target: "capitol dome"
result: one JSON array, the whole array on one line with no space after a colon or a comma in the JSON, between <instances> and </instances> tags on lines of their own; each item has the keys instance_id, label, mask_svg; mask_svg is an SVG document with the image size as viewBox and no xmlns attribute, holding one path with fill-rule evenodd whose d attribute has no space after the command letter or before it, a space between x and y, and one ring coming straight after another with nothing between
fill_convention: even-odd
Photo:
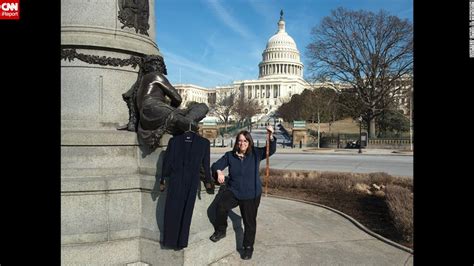
<instances>
[{"instance_id":1,"label":"capitol dome","mask_svg":"<svg viewBox=\"0 0 474 266\"><path fill-rule=\"evenodd\" d=\"M284 21L281 21L279 23L283 22L283 29L279 29L277 33L274 35L268 40L266 48L268 49L271 48L282 48L290 50L294 50L298 51L297 47L295 42L291 36L286 33L284 26Z\"/></svg>"},{"instance_id":2,"label":"capitol dome","mask_svg":"<svg viewBox=\"0 0 474 266\"><path fill-rule=\"evenodd\" d=\"M278 76L285 76L303 78L303 65L300 60L300 54L293 38L285 31L285 22L283 16L283 10L280 13L280 19L277 24L278 26L278 30L268 41L265 49L262 54L262 60L259 64L259 78L270 78Z\"/></svg>"}]
</instances>

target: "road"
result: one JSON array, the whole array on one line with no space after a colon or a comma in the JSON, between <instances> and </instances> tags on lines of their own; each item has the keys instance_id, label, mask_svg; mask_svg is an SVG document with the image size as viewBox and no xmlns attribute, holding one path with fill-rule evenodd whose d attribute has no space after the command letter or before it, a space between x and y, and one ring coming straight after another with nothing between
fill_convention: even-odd
<instances>
[{"instance_id":1,"label":"road","mask_svg":"<svg viewBox=\"0 0 474 266\"><path fill-rule=\"evenodd\" d=\"M277 153L273 155L270 159L270 167L274 169L301 170L331 171L360 173L385 172L393 176L403 176L413 178L413 156L382 155L373 155L357 156L345 154L316 154L312 153L304 154L278 153L278 150L283 143L289 145L291 140L285 132L281 131L279 126L275 126L275 134L278 144ZM265 145L266 132L265 127L261 126L257 128L254 127L251 134L255 144L261 147ZM211 164L223 155L223 153L219 154L211 154ZM236 139L228 138L225 142L230 151L231 147L231 140L234 141ZM261 168L265 167L265 160L261 164Z\"/></svg>"},{"instance_id":2,"label":"road","mask_svg":"<svg viewBox=\"0 0 474 266\"><path fill-rule=\"evenodd\" d=\"M278 154L278 150L277 153L270 157L270 168L276 169L299 170L331 171L360 173L385 172L393 176L403 176L413 178L413 156L375 155L357 156L351 155L319 154ZM211 164L220 158L224 154L211 154ZM265 161L262 161L261 168L265 167Z\"/></svg>"}]
</instances>

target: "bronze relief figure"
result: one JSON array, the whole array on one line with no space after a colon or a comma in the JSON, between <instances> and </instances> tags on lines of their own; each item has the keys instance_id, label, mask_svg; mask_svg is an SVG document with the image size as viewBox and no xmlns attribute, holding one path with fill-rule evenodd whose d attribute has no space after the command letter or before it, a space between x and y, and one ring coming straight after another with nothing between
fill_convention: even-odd
<instances>
[{"instance_id":1,"label":"bronze relief figure","mask_svg":"<svg viewBox=\"0 0 474 266\"><path fill-rule=\"evenodd\" d=\"M123 24L122 29L125 27L135 28L136 32L145 35L149 35L147 31L150 27L148 23L149 15L149 5L148 0L118 0L119 9L118 16L119 21Z\"/></svg>"},{"instance_id":2,"label":"bronze relief figure","mask_svg":"<svg viewBox=\"0 0 474 266\"><path fill-rule=\"evenodd\" d=\"M123 94L122 96L129 109L129 120L128 124L118 128L120 130L125 130L137 132L140 142L146 146L152 151L158 147L162 135L166 133L177 135L189 131L197 132L199 128L198 124L206 115L209 110L206 104L202 103L197 103L184 109L180 109L182 98L174 87L165 76L167 74L165 65L161 57L154 55L147 55L143 59L138 76L137 81L130 90Z\"/></svg>"}]
</instances>

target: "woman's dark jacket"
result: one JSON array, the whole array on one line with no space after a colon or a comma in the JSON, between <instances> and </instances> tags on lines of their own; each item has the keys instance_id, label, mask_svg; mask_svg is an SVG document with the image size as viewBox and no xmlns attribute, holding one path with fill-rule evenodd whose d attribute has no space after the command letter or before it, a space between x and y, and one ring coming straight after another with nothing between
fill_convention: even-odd
<instances>
[{"instance_id":1,"label":"woman's dark jacket","mask_svg":"<svg viewBox=\"0 0 474 266\"><path fill-rule=\"evenodd\" d=\"M262 193L262 185L259 171L260 161L266 158L266 146L261 148L254 147L251 153L245 156L243 160L236 155L234 151L227 152L211 166L212 173L216 173L217 170L223 170L227 167L229 167L229 179L227 182L227 188L232 191L235 197L240 200L251 199L255 198ZM276 152L276 139L274 136L273 139L270 143L270 156Z\"/></svg>"}]
</instances>

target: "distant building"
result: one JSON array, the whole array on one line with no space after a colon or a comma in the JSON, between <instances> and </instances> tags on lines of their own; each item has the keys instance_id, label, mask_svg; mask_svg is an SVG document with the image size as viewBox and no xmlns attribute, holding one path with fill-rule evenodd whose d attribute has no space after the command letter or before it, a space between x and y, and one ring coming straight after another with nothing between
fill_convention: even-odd
<instances>
[{"instance_id":1,"label":"distant building","mask_svg":"<svg viewBox=\"0 0 474 266\"><path fill-rule=\"evenodd\" d=\"M413 86L413 78L411 77L402 77L401 79L396 82L395 86L396 88L400 88L398 92L395 96L395 99L398 106L397 106L399 110L402 110L405 115L409 115L410 111L410 101L412 96Z\"/></svg>"},{"instance_id":2,"label":"distant building","mask_svg":"<svg viewBox=\"0 0 474 266\"><path fill-rule=\"evenodd\" d=\"M201 93L207 93L207 103L211 105L216 103L218 99L234 91L241 97L255 100L261 105L263 114L269 114L275 112L282 103L289 101L292 95L299 94L305 89L310 89L311 85L303 79L304 66L300 59L300 53L295 42L291 36L286 32L283 11L281 11L278 23L278 29L276 33L270 37L262 54L262 60L258 66L259 72L257 80L243 80L235 81L231 84L207 89L202 87L190 84L178 84L174 85L183 98L183 105L195 97L201 100L205 98Z\"/></svg>"},{"instance_id":3,"label":"distant building","mask_svg":"<svg viewBox=\"0 0 474 266\"><path fill-rule=\"evenodd\" d=\"M275 112L279 106L286 101L289 101L293 94L300 94L303 90L311 88L310 84L303 79L304 66L300 59L300 53L295 42L291 36L286 32L283 11L281 11L279 20L277 24L278 28L277 32L269 38L265 49L262 54L262 60L259 64L259 78L255 80L234 81L234 86L238 87L240 94L247 99L255 99L262 107L263 113L267 114Z\"/></svg>"},{"instance_id":4,"label":"distant building","mask_svg":"<svg viewBox=\"0 0 474 266\"><path fill-rule=\"evenodd\" d=\"M257 101L262 108L262 114L269 115L273 114L282 104L289 101L294 94L301 94L304 89L313 89L323 87L328 87L340 90L348 87L347 85L336 83L329 84L323 83L311 84L303 78L304 70L304 66L300 58L300 53L294 40L286 31L283 11L281 11L279 20L277 24L278 28L275 34L270 37L262 54L262 60L258 65L259 72L258 79L252 80L243 80L233 81L232 84L210 88L205 88L190 84L178 84L174 85L183 98L183 106L190 101L204 102L211 106L219 102L219 100L233 92L240 97ZM404 96L406 93L399 92L397 96L400 109L407 113L408 99ZM404 86L405 82L401 82L397 85Z\"/></svg>"},{"instance_id":5,"label":"distant building","mask_svg":"<svg viewBox=\"0 0 474 266\"><path fill-rule=\"evenodd\" d=\"M173 86L177 89L178 93L181 95L183 102L182 100L181 106L185 106L190 102L195 102L209 104L209 89L199 86L191 84L177 84Z\"/></svg>"}]
</instances>

